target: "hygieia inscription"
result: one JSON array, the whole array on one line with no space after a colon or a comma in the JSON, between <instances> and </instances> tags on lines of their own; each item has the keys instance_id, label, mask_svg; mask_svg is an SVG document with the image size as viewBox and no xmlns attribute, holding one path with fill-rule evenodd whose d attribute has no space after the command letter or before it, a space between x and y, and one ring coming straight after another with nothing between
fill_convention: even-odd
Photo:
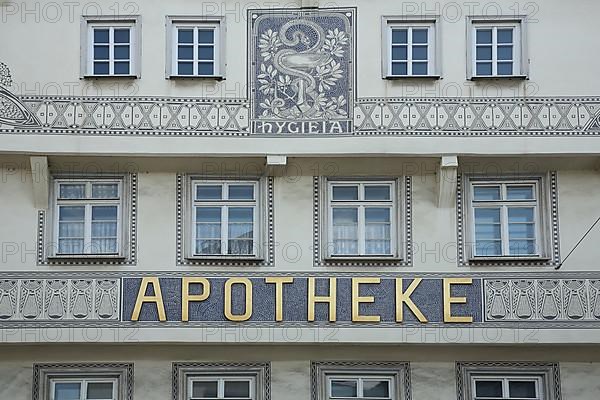
<instances>
[{"instance_id":1,"label":"hygieia inscription","mask_svg":"<svg viewBox=\"0 0 600 400\"><path fill-rule=\"evenodd\" d=\"M123 278L123 320L142 321L267 322L349 322L425 324L429 322L448 323L464 323L481 322L481 280L469 278L392 278L370 277L340 278L280 277L257 278L235 277L227 278L183 277L179 278L165 277Z\"/></svg>"}]
</instances>

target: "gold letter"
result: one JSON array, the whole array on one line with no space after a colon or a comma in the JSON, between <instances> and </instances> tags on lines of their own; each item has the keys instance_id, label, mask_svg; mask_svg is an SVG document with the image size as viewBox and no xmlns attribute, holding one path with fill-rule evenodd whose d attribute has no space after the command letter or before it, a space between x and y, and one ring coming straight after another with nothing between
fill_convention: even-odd
<instances>
[{"instance_id":1,"label":"gold letter","mask_svg":"<svg viewBox=\"0 0 600 400\"><path fill-rule=\"evenodd\" d=\"M226 318L231 321L246 321L251 317L252 313L252 298L253 300L252 291L252 282L247 278L229 278L225 283L225 304L224 313ZM234 315L232 312L232 286L235 284L240 284L244 285L245 289L245 310L244 314L238 315Z\"/></svg>"},{"instance_id":2,"label":"gold letter","mask_svg":"<svg viewBox=\"0 0 600 400\"><path fill-rule=\"evenodd\" d=\"M275 289L276 291L275 296L276 302L275 306L276 316L275 318L277 322L283 321L283 284L288 283L293 283L294 278L288 277L266 277L264 282L271 284L276 284Z\"/></svg>"},{"instance_id":3,"label":"gold letter","mask_svg":"<svg viewBox=\"0 0 600 400\"><path fill-rule=\"evenodd\" d=\"M444 322L449 323L473 323L473 316L452 316L451 309L451 304L463 304L467 303L466 297L451 297L451 285L456 284L461 284L468 285L472 284L472 278L443 278L444 310Z\"/></svg>"},{"instance_id":4,"label":"gold letter","mask_svg":"<svg viewBox=\"0 0 600 400\"><path fill-rule=\"evenodd\" d=\"M396 278L396 322L403 322L403 306L405 303L408 307L421 323L427 323L428 321L426 317L422 313L410 297L421 282L423 278L416 278L412 280L411 284L407 288L406 292L403 292L403 278Z\"/></svg>"},{"instance_id":5,"label":"gold letter","mask_svg":"<svg viewBox=\"0 0 600 400\"><path fill-rule=\"evenodd\" d=\"M375 278L363 277L361 278L352 278L352 322L380 322L380 316L370 315L360 315L360 303L374 303L374 296L360 296L360 291L359 284L380 284L380 278Z\"/></svg>"},{"instance_id":6,"label":"gold letter","mask_svg":"<svg viewBox=\"0 0 600 400\"><path fill-rule=\"evenodd\" d=\"M336 278L329 278L329 296L315 296L315 278L308 278L308 321L315 321L315 303L320 302L329 303L329 322L336 322L336 285L337 281Z\"/></svg>"},{"instance_id":7,"label":"gold letter","mask_svg":"<svg viewBox=\"0 0 600 400\"><path fill-rule=\"evenodd\" d=\"M144 277L142 280L132 315L131 320L134 321L138 321L143 303L150 302L155 303L157 308L159 319L161 321L166 321L166 315L159 280L157 277ZM154 295L146 295L147 288L149 284L153 285Z\"/></svg>"},{"instance_id":8,"label":"gold letter","mask_svg":"<svg viewBox=\"0 0 600 400\"><path fill-rule=\"evenodd\" d=\"M197 301L197 302L205 300L209 297L210 293L210 282L206 278L194 277L182 277L182 322L186 322L189 321L189 302L192 301ZM196 284L202 284L202 290L201 294L195 295L189 295L189 288L191 283Z\"/></svg>"}]
</instances>

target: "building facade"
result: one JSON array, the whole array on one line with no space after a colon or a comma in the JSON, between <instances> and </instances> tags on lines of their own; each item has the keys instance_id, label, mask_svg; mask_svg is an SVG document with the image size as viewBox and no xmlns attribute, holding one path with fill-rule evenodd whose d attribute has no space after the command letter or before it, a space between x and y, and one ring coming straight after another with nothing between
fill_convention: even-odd
<instances>
[{"instance_id":1,"label":"building facade","mask_svg":"<svg viewBox=\"0 0 600 400\"><path fill-rule=\"evenodd\" d=\"M600 279L598 231L600 105L597 46L599 3L592 0L528 2L423 2L294 0L268 1L23 2L0 0L2 43L0 58L0 387L1 400L193 400L478 399L596 400L600 395Z\"/></svg>"}]
</instances>

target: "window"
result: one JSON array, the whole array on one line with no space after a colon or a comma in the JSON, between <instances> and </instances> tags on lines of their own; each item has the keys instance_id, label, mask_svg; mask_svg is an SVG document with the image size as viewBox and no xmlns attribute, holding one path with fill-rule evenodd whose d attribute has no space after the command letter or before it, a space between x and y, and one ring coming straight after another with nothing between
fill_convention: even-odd
<instances>
[{"instance_id":1,"label":"window","mask_svg":"<svg viewBox=\"0 0 600 400\"><path fill-rule=\"evenodd\" d=\"M221 60L224 41L222 37L224 28L222 26L224 18L211 19L188 17L168 17L170 55L167 68L170 78L183 77L222 77L224 69Z\"/></svg>"},{"instance_id":2,"label":"window","mask_svg":"<svg viewBox=\"0 0 600 400\"><path fill-rule=\"evenodd\" d=\"M174 391L174 400L216 400L220 399L235 400L265 400L269 398L270 365L266 363L173 363Z\"/></svg>"},{"instance_id":3,"label":"window","mask_svg":"<svg viewBox=\"0 0 600 400\"><path fill-rule=\"evenodd\" d=\"M117 379L95 379L59 378L50 380L51 385L50 396L50 400L117 400Z\"/></svg>"},{"instance_id":4,"label":"window","mask_svg":"<svg viewBox=\"0 0 600 400\"><path fill-rule=\"evenodd\" d=\"M328 399L388 399L390 400L395 398L393 391L393 383L392 378L388 377L366 376L361 377L343 376L333 376L328 378L328 387L329 395Z\"/></svg>"},{"instance_id":5,"label":"window","mask_svg":"<svg viewBox=\"0 0 600 400\"><path fill-rule=\"evenodd\" d=\"M133 386L133 364L101 364L34 364L34 377L33 400L132 400Z\"/></svg>"},{"instance_id":6,"label":"window","mask_svg":"<svg viewBox=\"0 0 600 400\"><path fill-rule=\"evenodd\" d=\"M88 18L84 17L82 29L86 32L86 39L83 46L85 50L83 75L93 77L109 76L114 77L124 76L126 77L137 76L139 43L137 18L119 19L100 17Z\"/></svg>"},{"instance_id":7,"label":"window","mask_svg":"<svg viewBox=\"0 0 600 400\"><path fill-rule=\"evenodd\" d=\"M385 46L383 50L384 60L383 76L388 78L405 77L434 77L438 76L436 47L437 25L435 19L427 19L412 21L384 17L384 42Z\"/></svg>"},{"instance_id":8,"label":"window","mask_svg":"<svg viewBox=\"0 0 600 400\"><path fill-rule=\"evenodd\" d=\"M315 400L348 400L352 399L361 400L371 399L384 400L406 400L410 398L410 372L408 363L400 362L371 362L365 363L349 361L345 362L312 362L312 385L315 389L317 396Z\"/></svg>"},{"instance_id":9,"label":"window","mask_svg":"<svg viewBox=\"0 0 600 400\"><path fill-rule=\"evenodd\" d=\"M259 220L261 212L259 205L259 182L250 180L246 181L234 181L192 180L192 256L208 257L221 256L246 257L258 257Z\"/></svg>"},{"instance_id":10,"label":"window","mask_svg":"<svg viewBox=\"0 0 600 400\"><path fill-rule=\"evenodd\" d=\"M525 71L526 67L525 60L523 53L524 47L522 23L518 20L495 19L491 21L473 20L470 33L471 45L471 78L486 77L522 77L526 75Z\"/></svg>"},{"instance_id":11,"label":"window","mask_svg":"<svg viewBox=\"0 0 600 400\"><path fill-rule=\"evenodd\" d=\"M390 257L396 255L397 222L397 214L396 185L394 181L355 182L351 181L330 181L328 185L328 210L329 256L333 257L374 256Z\"/></svg>"},{"instance_id":12,"label":"window","mask_svg":"<svg viewBox=\"0 0 600 400\"><path fill-rule=\"evenodd\" d=\"M218 378L216 377L192 377L188 377L188 385L187 400L222 399L249 400L255 399L254 378L234 377L229 378L225 377Z\"/></svg>"},{"instance_id":13,"label":"window","mask_svg":"<svg viewBox=\"0 0 600 400\"><path fill-rule=\"evenodd\" d=\"M543 249L540 230L542 217L540 203L540 180L493 181L480 181L476 180L471 183L471 196L473 229L474 257L538 257L543 255Z\"/></svg>"},{"instance_id":14,"label":"window","mask_svg":"<svg viewBox=\"0 0 600 400\"><path fill-rule=\"evenodd\" d=\"M456 369L457 377L458 400L557 400L561 398L559 367L557 363L535 362L459 362Z\"/></svg>"},{"instance_id":15,"label":"window","mask_svg":"<svg viewBox=\"0 0 600 400\"><path fill-rule=\"evenodd\" d=\"M544 400L543 390L540 377L514 376L490 376L480 375L482 376L472 375L472 382L473 400L478 400L493 399L504 400L517 399L522 400L527 399Z\"/></svg>"}]
</instances>

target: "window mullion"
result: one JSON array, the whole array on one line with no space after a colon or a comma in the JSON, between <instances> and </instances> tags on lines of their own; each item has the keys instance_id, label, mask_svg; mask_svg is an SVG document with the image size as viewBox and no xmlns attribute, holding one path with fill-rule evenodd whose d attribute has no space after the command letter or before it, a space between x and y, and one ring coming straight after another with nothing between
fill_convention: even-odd
<instances>
[{"instance_id":1,"label":"window mullion","mask_svg":"<svg viewBox=\"0 0 600 400\"><path fill-rule=\"evenodd\" d=\"M362 204L358 206L358 243L359 246L358 251L359 255L366 255L366 244L365 235L366 225L365 210L365 206Z\"/></svg>"},{"instance_id":2,"label":"window mullion","mask_svg":"<svg viewBox=\"0 0 600 400\"><path fill-rule=\"evenodd\" d=\"M508 206L504 204L501 207L501 223L502 255L506 256L510 254L509 247L509 241L508 234L509 236L508 221Z\"/></svg>"},{"instance_id":3,"label":"window mullion","mask_svg":"<svg viewBox=\"0 0 600 400\"><path fill-rule=\"evenodd\" d=\"M410 76L414 75L413 74L412 69L412 55L413 45L412 41L413 35L413 28L409 27L407 31L407 74Z\"/></svg>"},{"instance_id":4,"label":"window mullion","mask_svg":"<svg viewBox=\"0 0 600 400\"><path fill-rule=\"evenodd\" d=\"M84 228L83 253L91 253L91 235L92 227L91 229L92 223L91 224L92 216L92 204L85 204L84 221Z\"/></svg>"},{"instance_id":5,"label":"window mullion","mask_svg":"<svg viewBox=\"0 0 600 400\"><path fill-rule=\"evenodd\" d=\"M221 208L221 246L221 254L224 255L228 254L228 223L229 225L228 219L229 205L223 205Z\"/></svg>"},{"instance_id":6,"label":"window mullion","mask_svg":"<svg viewBox=\"0 0 600 400\"><path fill-rule=\"evenodd\" d=\"M199 37L198 39L199 33L199 28L194 26L193 31L193 51L192 56L193 68L193 72L194 76L199 74L198 67L198 55Z\"/></svg>"},{"instance_id":7,"label":"window mullion","mask_svg":"<svg viewBox=\"0 0 600 400\"><path fill-rule=\"evenodd\" d=\"M493 27L492 34L492 73L494 76L498 74L497 63L498 63L497 56L498 49L497 34L497 27Z\"/></svg>"}]
</instances>

